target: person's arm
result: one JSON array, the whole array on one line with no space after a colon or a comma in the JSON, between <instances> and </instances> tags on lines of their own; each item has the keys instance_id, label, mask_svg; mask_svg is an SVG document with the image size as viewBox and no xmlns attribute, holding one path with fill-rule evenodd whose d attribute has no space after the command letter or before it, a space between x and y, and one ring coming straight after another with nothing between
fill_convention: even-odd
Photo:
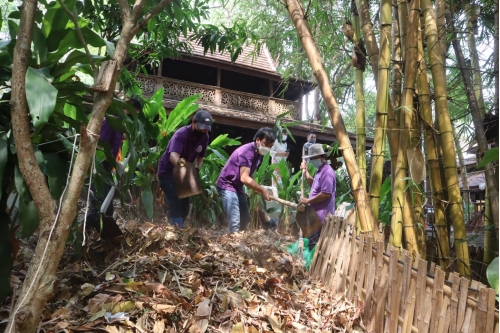
<instances>
[{"instance_id":1,"label":"person's arm","mask_svg":"<svg viewBox=\"0 0 500 333\"><path fill-rule=\"evenodd\" d=\"M199 169L200 169L204 159L204 156L201 156L197 158L195 167Z\"/></svg>"},{"instance_id":2,"label":"person's arm","mask_svg":"<svg viewBox=\"0 0 500 333\"><path fill-rule=\"evenodd\" d=\"M312 198L302 198L300 199L300 203L309 204L318 203L326 200L330 198L331 196L331 194L330 193L320 192L318 195Z\"/></svg>"},{"instance_id":3,"label":"person's arm","mask_svg":"<svg viewBox=\"0 0 500 333\"><path fill-rule=\"evenodd\" d=\"M304 174L309 185L310 186L312 186L313 180L313 176L312 178L310 174L309 173L307 168L307 164L304 162L302 162L300 168Z\"/></svg>"},{"instance_id":4,"label":"person's arm","mask_svg":"<svg viewBox=\"0 0 500 333\"><path fill-rule=\"evenodd\" d=\"M240 179L242 183L251 189L255 192L261 194L267 202L268 201L270 200L270 196L268 191L262 186L257 183L250 175L250 168L248 167L240 167Z\"/></svg>"},{"instance_id":5,"label":"person's arm","mask_svg":"<svg viewBox=\"0 0 500 333\"><path fill-rule=\"evenodd\" d=\"M170 155L170 161L174 166L177 165L180 158L180 154L175 152L171 152Z\"/></svg>"}]
</instances>

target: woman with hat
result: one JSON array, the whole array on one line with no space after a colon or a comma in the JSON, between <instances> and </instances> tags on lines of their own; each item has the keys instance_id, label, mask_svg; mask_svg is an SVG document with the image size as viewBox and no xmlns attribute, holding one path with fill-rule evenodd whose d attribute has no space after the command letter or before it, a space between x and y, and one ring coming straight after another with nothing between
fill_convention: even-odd
<instances>
[{"instance_id":1,"label":"woman with hat","mask_svg":"<svg viewBox=\"0 0 500 333\"><path fill-rule=\"evenodd\" d=\"M321 221L324 225L325 217L329 214L334 214L335 208L336 184L336 176L334 171L328 163L327 164L326 154L321 144L312 144L308 150L308 154L302 158L310 161L309 162L317 171L313 179L308 171L306 163L301 163L301 169L305 174L308 184L312 187L308 198L300 197L300 203L310 205L313 207ZM319 240L320 230L309 237L309 247L312 248Z\"/></svg>"}]
</instances>

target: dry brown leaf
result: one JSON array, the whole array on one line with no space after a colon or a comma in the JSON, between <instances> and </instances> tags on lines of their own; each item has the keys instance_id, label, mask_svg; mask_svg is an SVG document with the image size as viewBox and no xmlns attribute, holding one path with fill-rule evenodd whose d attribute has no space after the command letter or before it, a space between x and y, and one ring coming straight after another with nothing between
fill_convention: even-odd
<instances>
[{"instance_id":1,"label":"dry brown leaf","mask_svg":"<svg viewBox=\"0 0 500 333\"><path fill-rule=\"evenodd\" d=\"M155 225L151 223L147 222L144 223L138 226L138 228L142 233L144 237L147 237L149 232L154 228L155 228Z\"/></svg>"},{"instance_id":2,"label":"dry brown leaf","mask_svg":"<svg viewBox=\"0 0 500 333\"><path fill-rule=\"evenodd\" d=\"M282 326L279 322L277 318L271 315L268 315L267 317L269 322L271 325L275 333L282 333L283 331Z\"/></svg>"},{"instance_id":3,"label":"dry brown leaf","mask_svg":"<svg viewBox=\"0 0 500 333\"><path fill-rule=\"evenodd\" d=\"M204 256L200 253L195 254L192 258L192 260L196 262L197 261L202 260L200 259Z\"/></svg>"},{"instance_id":4,"label":"dry brown leaf","mask_svg":"<svg viewBox=\"0 0 500 333\"><path fill-rule=\"evenodd\" d=\"M67 328L69 325L69 323L65 322L59 322L56 326L56 328L61 330Z\"/></svg>"},{"instance_id":5,"label":"dry brown leaf","mask_svg":"<svg viewBox=\"0 0 500 333\"><path fill-rule=\"evenodd\" d=\"M170 292L163 284L155 282L155 283L150 282L146 282L145 285L146 288L149 293L153 293L157 295L163 294L168 292L169 293Z\"/></svg>"},{"instance_id":6,"label":"dry brown leaf","mask_svg":"<svg viewBox=\"0 0 500 333\"><path fill-rule=\"evenodd\" d=\"M248 306L247 311L252 317L256 317L260 316L260 307L259 303L254 301L250 301Z\"/></svg>"},{"instance_id":7,"label":"dry brown leaf","mask_svg":"<svg viewBox=\"0 0 500 333\"><path fill-rule=\"evenodd\" d=\"M175 312L177 307L175 305L165 304L155 304L151 307L154 309L165 313L173 313Z\"/></svg>"},{"instance_id":8,"label":"dry brown leaf","mask_svg":"<svg viewBox=\"0 0 500 333\"><path fill-rule=\"evenodd\" d=\"M132 242L130 236L127 236L125 239L127 245L130 247L132 246Z\"/></svg>"},{"instance_id":9,"label":"dry brown leaf","mask_svg":"<svg viewBox=\"0 0 500 333\"><path fill-rule=\"evenodd\" d=\"M307 327L301 324L294 322L292 324L293 328L295 328L296 329L298 333L306 333L307 331Z\"/></svg>"},{"instance_id":10,"label":"dry brown leaf","mask_svg":"<svg viewBox=\"0 0 500 333\"><path fill-rule=\"evenodd\" d=\"M242 296L237 293L231 291L227 291L228 301L229 305L234 309L241 309L243 308L245 304L243 299Z\"/></svg>"},{"instance_id":11,"label":"dry brown leaf","mask_svg":"<svg viewBox=\"0 0 500 333\"><path fill-rule=\"evenodd\" d=\"M210 300L206 299L205 301L201 302L198 306L196 314L197 320L196 319L196 324L200 331L200 333L204 333L207 330L209 321L208 319L211 313L212 308L210 304Z\"/></svg>"},{"instance_id":12,"label":"dry brown leaf","mask_svg":"<svg viewBox=\"0 0 500 333\"><path fill-rule=\"evenodd\" d=\"M87 305L88 311L92 314L94 314L102 309L104 305L108 300L110 297L110 295L104 294L97 294L90 300L88 306Z\"/></svg>"},{"instance_id":13,"label":"dry brown leaf","mask_svg":"<svg viewBox=\"0 0 500 333\"><path fill-rule=\"evenodd\" d=\"M248 333L259 333L259 332L255 327L251 325L251 326L248 327L247 332Z\"/></svg>"},{"instance_id":14,"label":"dry brown leaf","mask_svg":"<svg viewBox=\"0 0 500 333\"><path fill-rule=\"evenodd\" d=\"M81 287L81 293L83 296L87 296L91 294L94 291L95 287L94 285L88 283L84 283Z\"/></svg>"},{"instance_id":15,"label":"dry brown leaf","mask_svg":"<svg viewBox=\"0 0 500 333\"><path fill-rule=\"evenodd\" d=\"M236 324L232 327L231 332L232 333L243 333L245 332L243 324L240 322Z\"/></svg>"},{"instance_id":16,"label":"dry brown leaf","mask_svg":"<svg viewBox=\"0 0 500 333\"><path fill-rule=\"evenodd\" d=\"M422 152L419 148L407 148L407 156L409 167L411 177L413 181L419 184L425 179L426 175L425 160L424 156Z\"/></svg>"},{"instance_id":17,"label":"dry brown leaf","mask_svg":"<svg viewBox=\"0 0 500 333\"><path fill-rule=\"evenodd\" d=\"M51 317L53 319L57 318L64 319L69 319L70 315L69 314L69 310L65 308L60 308L54 312Z\"/></svg>"},{"instance_id":18,"label":"dry brown leaf","mask_svg":"<svg viewBox=\"0 0 500 333\"><path fill-rule=\"evenodd\" d=\"M109 332L110 333L120 333L120 332L116 326L111 326L109 325L105 327L105 331Z\"/></svg>"},{"instance_id":19,"label":"dry brown leaf","mask_svg":"<svg viewBox=\"0 0 500 333\"><path fill-rule=\"evenodd\" d=\"M165 330L165 324L163 320L159 320L155 322L153 329L153 333L163 333Z\"/></svg>"},{"instance_id":20,"label":"dry brown leaf","mask_svg":"<svg viewBox=\"0 0 500 333\"><path fill-rule=\"evenodd\" d=\"M194 292L196 292L201 285L201 279L197 279L192 283L191 288L191 290Z\"/></svg>"}]
</instances>

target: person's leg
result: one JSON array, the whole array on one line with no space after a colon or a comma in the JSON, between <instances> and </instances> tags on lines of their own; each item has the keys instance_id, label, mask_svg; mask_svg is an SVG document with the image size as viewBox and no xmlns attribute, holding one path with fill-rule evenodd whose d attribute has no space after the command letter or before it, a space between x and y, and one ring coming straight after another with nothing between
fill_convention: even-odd
<instances>
[{"instance_id":1,"label":"person's leg","mask_svg":"<svg viewBox=\"0 0 500 333\"><path fill-rule=\"evenodd\" d=\"M249 209L248 202L246 195L242 194L244 195L238 195L238 199L240 215L240 231L246 230L251 220L251 217Z\"/></svg>"},{"instance_id":2,"label":"person's leg","mask_svg":"<svg viewBox=\"0 0 500 333\"><path fill-rule=\"evenodd\" d=\"M182 201L178 198L173 178L163 177L159 179L160 186L163 191L165 195L165 199L168 205L168 218L172 220L173 225L182 228L183 222Z\"/></svg>"},{"instance_id":3,"label":"person's leg","mask_svg":"<svg viewBox=\"0 0 500 333\"><path fill-rule=\"evenodd\" d=\"M231 234L240 231L240 210L238 202L238 197L236 193L228 190L223 190L218 188L218 190L223 206L225 212L227 217L228 227L228 233Z\"/></svg>"}]
</instances>

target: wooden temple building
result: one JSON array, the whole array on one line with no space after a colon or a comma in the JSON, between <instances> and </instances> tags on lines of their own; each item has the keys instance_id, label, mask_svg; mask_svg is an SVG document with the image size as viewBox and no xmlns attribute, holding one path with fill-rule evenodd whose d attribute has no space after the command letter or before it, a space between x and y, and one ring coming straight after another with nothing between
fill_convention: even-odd
<instances>
[{"instance_id":1,"label":"wooden temple building","mask_svg":"<svg viewBox=\"0 0 500 333\"><path fill-rule=\"evenodd\" d=\"M290 111L290 113L285 119L290 122L304 119L302 101L304 96L314 89L313 82L291 79L286 83L276 69L276 64L265 46L260 55L252 56L252 48L245 48L236 61L232 62L228 53L203 54L203 47L191 42L192 49L190 54L183 53L177 59L164 59L157 68L147 70L148 75L140 74L135 78L141 84L144 96L151 96L157 89L164 88L164 105L168 113L183 99L194 94L201 94L198 104L213 115L214 121L211 134L211 139L226 133L233 138L240 137L242 143L251 142L257 129L264 126L272 127L278 115ZM317 131L317 142L331 144L337 140L333 128L306 122L288 128L296 140L295 144L290 138L286 141L291 152L288 159L296 169L300 164L303 144L309 131ZM367 138L367 149L371 149L373 138ZM351 132L350 137L354 149L356 135ZM231 147L229 153L236 149Z\"/></svg>"}]
</instances>

